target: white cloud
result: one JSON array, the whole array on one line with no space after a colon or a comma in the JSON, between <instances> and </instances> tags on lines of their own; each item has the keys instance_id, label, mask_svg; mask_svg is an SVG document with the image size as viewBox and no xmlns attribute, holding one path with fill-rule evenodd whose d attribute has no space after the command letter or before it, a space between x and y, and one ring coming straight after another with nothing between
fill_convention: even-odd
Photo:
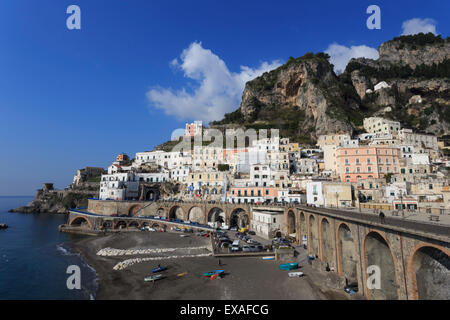
<instances>
[{"instance_id":1,"label":"white cloud","mask_svg":"<svg viewBox=\"0 0 450 320\"><path fill-rule=\"evenodd\" d=\"M332 43L324 52L330 55L330 62L334 65L334 69L337 74L342 73L345 69L350 59L355 58L363 57L373 59L378 59L379 55L377 49L369 47L365 45L347 47L336 43Z\"/></svg>"},{"instance_id":2,"label":"white cloud","mask_svg":"<svg viewBox=\"0 0 450 320\"><path fill-rule=\"evenodd\" d=\"M424 33L428 33L430 32L436 35L436 23L437 22L432 19L427 18L423 19L418 18L414 18L403 22L402 27L402 35L410 35L417 34L422 32Z\"/></svg>"},{"instance_id":3,"label":"white cloud","mask_svg":"<svg viewBox=\"0 0 450 320\"><path fill-rule=\"evenodd\" d=\"M281 65L280 61L264 62L256 69L241 65L239 73L231 72L226 65L225 62L216 55L210 50L203 48L201 43L197 42L192 42L188 48L184 50L180 56L180 62L176 58L171 61L170 66L181 69L184 73L184 77L194 80L197 84L191 93L184 88L176 91L169 88L153 88L146 93L148 100L153 107L164 110L166 114L174 116L181 120L187 119L209 121L221 119L225 113L233 111L239 106L242 93L246 82L260 75Z\"/></svg>"}]
</instances>

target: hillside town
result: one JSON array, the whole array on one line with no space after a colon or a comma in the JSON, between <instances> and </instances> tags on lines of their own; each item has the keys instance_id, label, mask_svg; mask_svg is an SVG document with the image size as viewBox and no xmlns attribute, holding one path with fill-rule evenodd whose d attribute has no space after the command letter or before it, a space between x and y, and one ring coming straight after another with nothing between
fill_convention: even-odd
<instances>
[{"instance_id":1,"label":"hillside town","mask_svg":"<svg viewBox=\"0 0 450 320\"><path fill-rule=\"evenodd\" d=\"M449 174L450 160L446 141L429 134L417 133L407 128L402 128L399 122L377 117L364 118L365 133L352 136L348 133L321 135L314 147L301 145L286 138L276 136L252 141L250 145L239 148L226 148L194 145L191 150L171 151L156 150L136 153L134 160L125 154L120 154L101 177L99 199L104 200L132 200L151 201L160 200L183 201L201 201L258 204L303 204L320 207L359 208L414 212L432 215L450 213L450 184ZM186 125L185 136L191 138L204 134L205 128L200 120ZM163 184L172 186L170 194L162 192Z\"/></svg>"}]
</instances>

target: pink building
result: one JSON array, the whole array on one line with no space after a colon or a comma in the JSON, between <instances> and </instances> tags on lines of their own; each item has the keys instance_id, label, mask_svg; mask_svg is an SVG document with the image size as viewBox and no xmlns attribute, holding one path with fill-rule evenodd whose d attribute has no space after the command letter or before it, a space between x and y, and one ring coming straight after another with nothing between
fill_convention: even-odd
<instances>
[{"instance_id":1,"label":"pink building","mask_svg":"<svg viewBox=\"0 0 450 320\"><path fill-rule=\"evenodd\" d=\"M385 175L390 173L395 174L399 172L400 149L395 147L383 146L359 146L361 147L338 148L336 151L336 160L338 173L342 182L355 182L359 179L378 178L383 178Z\"/></svg>"},{"instance_id":2,"label":"pink building","mask_svg":"<svg viewBox=\"0 0 450 320\"><path fill-rule=\"evenodd\" d=\"M247 186L245 187L231 187L227 194L228 201L232 203L262 203L267 200L273 201L277 201L278 195L278 189L271 187L265 187Z\"/></svg>"},{"instance_id":3,"label":"pink building","mask_svg":"<svg viewBox=\"0 0 450 320\"><path fill-rule=\"evenodd\" d=\"M185 136L194 136L200 134L202 134L202 121L194 121L194 122L189 124L187 123L186 122L185 132Z\"/></svg>"}]
</instances>

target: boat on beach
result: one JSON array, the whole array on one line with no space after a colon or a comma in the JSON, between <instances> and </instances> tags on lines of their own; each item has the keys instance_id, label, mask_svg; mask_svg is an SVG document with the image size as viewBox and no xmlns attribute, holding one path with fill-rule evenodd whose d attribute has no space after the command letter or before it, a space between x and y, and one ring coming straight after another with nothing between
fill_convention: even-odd
<instances>
[{"instance_id":1,"label":"boat on beach","mask_svg":"<svg viewBox=\"0 0 450 320\"><path fill-rule=\"evenodd\" d=\"M218 275L223 275L224 271L225 270L214 270L212 271L206 272L203 274L205 277L209 277L213 276L217 274Z\"/></svg>"},{"instance_id":2,"label":"boat on beach","mask_svg":"<svg viewBox=\"0 0 450 320\"><path fill-rule=\"evenodd\" d=\"M150 281L154 282L155 281L163 278L164 276L162 274L158 274L156 275L152 275L144 278L145 283L146 282L150 282Z\"/></svg>"},{"instance_id":3,"label":"boat on beach","mask_svg":"<svg viewBox=\"0 0 450 320\"><path fill-rule=\"evenodd\" d=\"M152 273L155 273L160 272L168 269L166 268L168 267L162 266L158 266L157 268L153 268L152 271Z\"/></svg>"},{"instance_id":4,"label":"boat on beach","mask_svg":"<svg viewBox=\"0 0 450 320\"><path fill-rule=\"evenodd\" d=\"M288 275L290 277L301 277L303 276L303 272L289 272Z\"/></svg>"},{"instance_id":5,"label":"boat on beach","mask_svg":"<svg viewBox=\"0 0 450 320\"><path fill-rule=\"evenodd\" d=\"M276 258L272 256L268 256L266 257L262 257L263 260L273 260Z\"/></svg>"},{"instance_id":6,"label":"boat on beach","mask_svg":"<svg viewBox=\"0 0 450 320\"><path fill-rule=\"evenodd\" d=\"M293 263L281 264L279 268L282 270L293 270L298 268L298 262Z\"/></svg>"}]
</instances>

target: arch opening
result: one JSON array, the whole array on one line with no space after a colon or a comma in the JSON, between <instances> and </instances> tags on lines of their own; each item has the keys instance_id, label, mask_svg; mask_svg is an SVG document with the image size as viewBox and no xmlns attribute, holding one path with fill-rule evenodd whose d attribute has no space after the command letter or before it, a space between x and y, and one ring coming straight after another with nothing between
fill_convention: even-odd
<instances>
[{"instance_id":1,"label":"arch opening","mask_svg":"<svg viewBox=\"0 0 450 320\"><path fill-rule=\"evenodd\" d=\"M334 268L335 260L333 257L334 248L333 247L333 239L332 232L329 221L325 218L323 220L322 218L321 228L322 244L321 242L322 248L322 258L323 262L329 264L330 268Z\"/></svg>"},{"instance_id":2,"label":"arch opening","mask_svg":"<svg viewBox=\"0 0 450 320\"><path fill-rule=\"evenodd\" d=\"M169 219L178 219L183 220L184 218L184 213L182 208L178 206L175 206L171 208L169 212Z\"/></svg>"},{"instance_id":3,"label":"arch opening","mask_svg":"<svg viewBox=\"0 0 450 320\"><path fill-rule=\"evenodd\" d=\"M203 223L203 212L201 208L199 207L192 207L189 211L188 216L188 220L191 221L201 223Z\"/></svg>"},{"instance_id":4,"label":"arch opening","mask_svg":"<svg viewBox=\"0 0 450 320\"><path fill-rule=\"evenodd\" d=\"M245 210L241 209L242 208L237 208L231 213L230 220L230 227L243 228L248 228L249 224L249 218Z\"/></svg>"},{"instance_id":5,"label":"arch opening","mask_svg":"<svg viewBox=\"0 0 450 320\"><path fill-rule=\"evenodd\" d=\"M128 216L132 217L133 216L137 215L140 211L142 207L141 205L135 205L131 207L128 212Z\"/></svg>"},{"instance_id":6,"label":"arch opening","mask_svg":"<svg viewBox=\"0 0 450 320\"><path fill-rule=\"evenodd\" d=\"M69 224L72 226L74 226L84 228L89 228L90 226L89 222L88 222L87 218L81 217L77 217Z\"/></svg>"},{"instance_id":7,"label":"arch opening","mask_svg":"<svg viewBox=\"0 0 450 320\"><path fill-rule=\"evenodd\" d=\"M417 298L421 300L448 300L450 297L450 257L445 253L437 248L428 246L418 249L414 254L413 261L413 265L412 265L416 282Z\"/></svg>"},{"instance_id":8,"label":"arch opening","mask_svg":"<svg viewBox=\"0 0 450 320\"><path fill-rule=\"evenodd\" d=\"M349 283L353 282L357 282L357 263L355 247L353 236L349 227L345 224L341 224L338 229L338 252L340 256L339 259L340 264L339 268L341 275L348 279Z\"/></svg>"},{"instance_id":9,"label":"arch opening","mask_svg":"<svg viewBox=\"0 0 450 320\"><path fill-rule=\"evenodd\" d=\"M117 222L115 228L116 229L123 229L127 228L127 223L125 221L121 220Z\"/></svg>"},{"instance_id":10,"label":"arch opening","mask_svg":"<svg viewBox=\"0 0 450 320\"><path fill-rule=\"evenodd\" d=\"M398 285L396 279L395 265L391 251L389 246L385 239L377 232L371 232L366 236L365 243L366 269L371 266L378 266L380 273L380 289L367 289L372 299L377 300L394 300L398 299Z\"/></svg>"},{"instance_id":11,"label":"arch opening","mask_svg":"<svg viewBox=\"0 0 450 320\"><path fill-rule=\"evenodd\" d=\"M133 228L139 228L139 223L137 221L133 221L129 223L128 227Z\"/></svg>"},{"instance_id":12,"label":"arch opening","mask_svg":"<svg viewBox=\"0 0 450 320\"><path fill-rule=\"evenodd\" d=\"M225 213L221 208L219 208L215 207L210 210L208 214L208 222L209 224L213 224L217 227L218 227L225 223L225 218L226 220Z\"/></svg>"},{"instance_id":13,"label":"arch opening","mask_svg":"<svg viewBox=\"0 0 450 320\"><path fill-rule=\"evenodd\" d=\"M296 222L295 213L291 210L288 211L287 224L287 229L289 236L297 238L296 237Z\"/></svg>"},{"instance_id":14,"label":"arch opening","mask_svg":"<svg viewBox=\"0 0 450 320\"><path fill-rule=\"evenodd\" d=\"M317 231L318 233L317 223L315 218L312 214L309 219L309 225L310 235L310 239L308 240L310 244L309 243L310 252L314 254L314 255L318 255L318 236Z\"/></svg>"}]
</instances>

